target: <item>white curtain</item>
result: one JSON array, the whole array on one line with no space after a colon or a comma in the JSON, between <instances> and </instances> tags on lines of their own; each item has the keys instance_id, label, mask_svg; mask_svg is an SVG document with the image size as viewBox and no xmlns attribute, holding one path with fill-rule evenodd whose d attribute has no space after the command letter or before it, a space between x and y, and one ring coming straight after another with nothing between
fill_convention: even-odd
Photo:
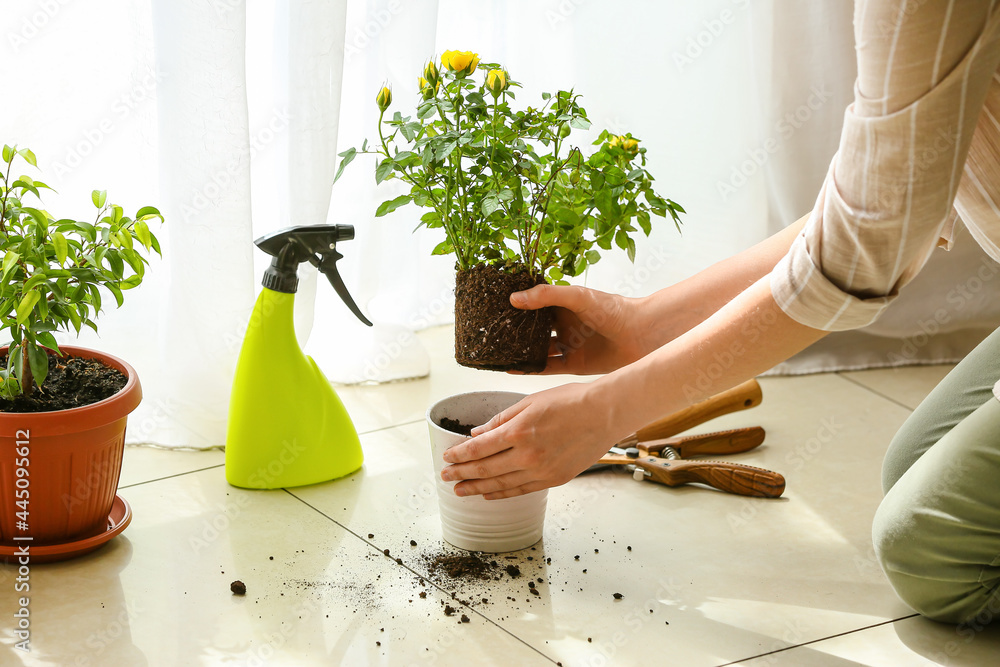
<instances>
[{"instance_id":1,"label":"white curtain","mask_svg":"<svg viewBox=\"0 0 1000 667\"><path fill-rule=\"evenodd\" d=\"M633 295L649 294L753 244L809 210L838 141L843 109L851 101L854 68L850 2L798 3L787 0L626 1L526 0L464 2L438 0L104 0L98 12L88 3L9 2L0 21L5 63L21 75L22 94L7 95L0 111L1 141L33 148L44 179L59 191L44 202L57 217L87 216L90 189L109 189L109 198L129 208L157 204L168 219L161 233L165 254L122 308L102 315L100 338L84 335L82 343L122 356L137 366L146 398L130 423L129 441L176 446L219 446L224 440L228 393L242 334L267 259L251 245L255 237L282 226L328 222L356 225L356 239L343 244L342 275L375 329L361 326L314 271L303 271L296 313L299 336L333 381L382 381L419 376L428 371L427 355L412 332L451 320L452 260L429 255L438 238L433 232L412 233L421 212L409 207L375 220L375 206L396 193L395 184L374 187L373 162L362 155L331 188L338 153L375 135L375 93L385 81L393 85L393 109L413 110L421 65L446 49L470 49L502 63L523 86L517 101L537 104L540 92L575 87L595 126L580 142L584 148L602 127L642 138L660 191L688 208L682 236L665 221L640 243L635 264L611 253L579 281L593 287ZM833 336L777 370L785 372L954 359L1000 320L996 281L969 282L985 260L965 235L952 253L939 253L886 317L868 330ZM951 303L946 323L930 324L939 303Z\"/></svg>"}]
</instances>

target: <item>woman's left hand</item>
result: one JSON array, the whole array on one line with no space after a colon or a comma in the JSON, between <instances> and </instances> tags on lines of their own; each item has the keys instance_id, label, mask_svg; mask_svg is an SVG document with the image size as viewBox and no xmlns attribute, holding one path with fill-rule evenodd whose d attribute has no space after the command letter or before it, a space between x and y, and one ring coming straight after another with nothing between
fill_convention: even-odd
<instances>
[{"instance_id":1,"label":"woman's left hand","mask_svg":"<svg viewBox=\"0 0 1000 667\"><path fill-rule=\"evenodd\" d=\"M594 463L623 435L615 432L610 419L614 406L602 401L596 383L572 383L531 395L497 415L489 422L473 430L473 438L447 450L444 455L445 462L451 464L441 472L443 481L461 481L455 487L456 494L461 496L482 495L489 500L516 496L564 484Z\"/></svg>"}]
</instances>

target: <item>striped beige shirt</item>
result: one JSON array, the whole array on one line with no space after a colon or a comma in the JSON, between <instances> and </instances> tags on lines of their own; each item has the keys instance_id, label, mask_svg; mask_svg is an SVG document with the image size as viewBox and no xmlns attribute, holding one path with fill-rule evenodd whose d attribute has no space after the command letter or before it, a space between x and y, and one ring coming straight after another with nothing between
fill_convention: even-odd
<instances>
[{"instance_id":1,"label":"striped beige shirt","mask_svg":"<svg viewBox=\"0 0 1000 667\"><path fill-rule=\"evenodd\" d=\"M921 268L936 246L949 247L954 226L962 222L990 256L1000 262L1000 42L1000 3L988 0L856 0L855 30L858 73L854 101L847 109L840 143L806 226L769 278L776 303L794 320L812 327L829 331L859 328L874 321Z\"/></svg>"}]
</instances>

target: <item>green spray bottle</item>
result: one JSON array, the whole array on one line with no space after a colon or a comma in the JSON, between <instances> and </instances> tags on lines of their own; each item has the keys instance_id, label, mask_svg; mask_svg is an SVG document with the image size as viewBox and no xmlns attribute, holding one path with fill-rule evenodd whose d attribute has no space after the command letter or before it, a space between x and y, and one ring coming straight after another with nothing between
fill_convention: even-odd
<instances>
[{"instance_id":1,"label":"green spray bottle","mask_svg":"<svg viewBox=\"0 0 1000 667\"><path fill-rule=\"evenodd\" d=\"M364 461L359 437L347 410L314 360L302 352L294 331L293 306L298 283L297 267L308 260L326 277L342 300L361 321L371 326L350 295L337 270L336 262L343 257L336 249L337 242L354 239L354 227L349 225L294 226L257 239L254 244L274 258L262 279L263 289L256 303L239 356L231 396L225 454L225 479L235 487L266 489L301 486L340 478L358 469Z\"/></svg>"}]
</instances>

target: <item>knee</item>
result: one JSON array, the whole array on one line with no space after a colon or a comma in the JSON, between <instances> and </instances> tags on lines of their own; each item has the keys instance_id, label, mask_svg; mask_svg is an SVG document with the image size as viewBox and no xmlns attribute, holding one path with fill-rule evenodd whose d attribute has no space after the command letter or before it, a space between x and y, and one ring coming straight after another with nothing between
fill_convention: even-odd
<instances>
[{"instance_id":1,"label":"knee","mask_svg":"<svg viewBox=\"0 0 1000 667\"><path fill-rule=\"evenodd\" d=\"M967 624L982 616L991 604L998 608L990 613L988 623L1000 618L1000 595L989 595L964 559L956 555L947 531L937 524L932 515L905 506L902 510L884 502L877 512L873 526L873 540L875 553L888 582L902 601L922 615L934 621Z\"/></svg>"}]
</instances>

